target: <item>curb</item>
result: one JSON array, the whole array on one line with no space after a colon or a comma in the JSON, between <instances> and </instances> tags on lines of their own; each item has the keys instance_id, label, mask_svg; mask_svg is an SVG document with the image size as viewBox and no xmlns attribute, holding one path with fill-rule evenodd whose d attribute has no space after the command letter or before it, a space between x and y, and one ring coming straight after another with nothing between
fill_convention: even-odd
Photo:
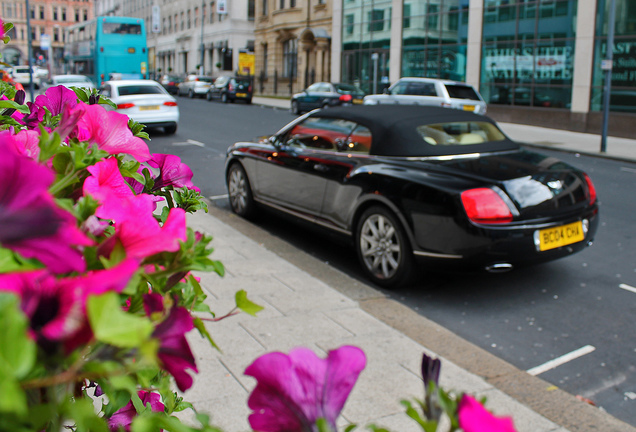
<instances>
[{"instance_id":1,"label":"curb","mask_svg":"<svg viewBox=\"0 0 636 432\"><path fill-rule=\"evenodd\" d=\"M209 214L264 246L269 250L358 303L361 309L415 341L462 368L480 377L494 387L548 419L572 432L636 432L636 428L593 406L579 400L574 396L539 378L532 376L469 342L373 288L344 274L338 270L300 250L251 223L208 202Z\"/></svg>"}]
</instances>

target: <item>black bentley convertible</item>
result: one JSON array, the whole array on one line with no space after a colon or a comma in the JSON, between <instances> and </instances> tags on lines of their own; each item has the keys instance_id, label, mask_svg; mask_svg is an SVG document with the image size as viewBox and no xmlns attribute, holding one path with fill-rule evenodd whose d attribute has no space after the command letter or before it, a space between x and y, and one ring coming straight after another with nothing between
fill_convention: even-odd
<instances>
[{"instance_id":1,"label":"black bentley convertible","mask_svg":"<svg viewBox=\"0 0 636 432\"><path fill-rule=\"evenodd\" d=\"M259 142L238 142L227 150L226 176L231 206L234 212L245 217L253 216L260 205L268 206L351 237L365 273L377 284L388 287L397 285L407 280L417 260L433 268L448 266L465 269L482 269L493 272L510 270L515 266L549 261L577 252L591 244L598 225L598 204L593 184L585 173L557 159L526 150L508 138L489 117L445 108L390 105L333 108L314 111L298 118L267 139Z\"/></svg>"}]
</instances>

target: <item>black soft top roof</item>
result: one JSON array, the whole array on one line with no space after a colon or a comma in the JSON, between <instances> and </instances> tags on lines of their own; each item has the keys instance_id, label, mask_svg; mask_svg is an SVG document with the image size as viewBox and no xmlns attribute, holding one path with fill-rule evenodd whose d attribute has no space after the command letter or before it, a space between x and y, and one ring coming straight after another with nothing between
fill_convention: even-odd
<instances>
[{"instance_id":1,"label":"black soft top roof","mask_svg":"<svg viewBox=\"0 0 636 432\"><path fill-rule=\"evenodd\" d=\"M352 121L367 127L371 131L373 139L371 154L387 156L437 156L512 150L518 149L519 145L507 138L502 141L488 142L469 145L432 145L425 142L415 128L423 125L452 122L485 122L496 124L493 120L485 116L450 108L407 105L385 105L372 105L337 107L319 110L311 114L311 117L330 118L339 118Z\"/></svg>"}]
</instances>

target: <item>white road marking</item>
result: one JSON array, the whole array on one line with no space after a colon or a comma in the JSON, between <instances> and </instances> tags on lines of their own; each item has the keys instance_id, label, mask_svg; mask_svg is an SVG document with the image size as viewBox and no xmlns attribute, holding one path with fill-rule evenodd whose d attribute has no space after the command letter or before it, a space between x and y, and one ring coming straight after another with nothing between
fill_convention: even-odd
<instances>
[{"instance_id":1,"label":"white road marking","mask_svg":"<svg viewBox=\"0 0 636 432\"><path fill-rule=\"evenodd\" d=\"M636 169L624 167L621 167L621 171L631 172L632 173L636 173Z\"/></svg>"},{"instance_id":2,"label":"white road marking","mask_svg":"<svg viewBox=\"0 0 636 432\"><path fill-rule=\"evenodd\" d=\"M596 348L590 345L588 345L581 348L547 362L542 365L532 368L526 371L531 375L536 376L566 363L584 355L588 354L594 351Z\"/></svg>"},{"instance_id":3,"label":"white road marking","mask_svg":"<svg viewBox=\"0 0 636 432\"><path fill-rule=\"evenodd\" d=\"M224 195L211 196L207 198L214 201L215 200L226 199L228 198L228 194L224 194Z\"/></svg>"},{"instance_id":4,"label":"white road marking","mask_svg":"<svg viewBox=\"0 0 636 432\"><path fill-rule=\"evenodd\" d=\"M636 293L636 288L628 285L626 284L620 284L619 287L623 289L631 292Z\"/></svg>"},{"instance_id":5,"label":"white road marking","mask_svg":"<svg viewBox=\"0 0 636 432\"><path fill-rule=\"evenodd\" d=\"M630 399L631 400L635 400L636 398L636 393L632 392L627 392L623 394L625 395L625 397Z\"/></svg>"},{"instance_id":6,"label":"white road marking","mask_svg":"<svg viewBox=\"0 0 636 432\"><path fill-rule=\"evenodd\" d=\"M205 147L205 144L196 140L188 139L184 142L176 142L171 145L178 146L182 146L193 145L201 147Z\"/></svg>"}]
</instances>

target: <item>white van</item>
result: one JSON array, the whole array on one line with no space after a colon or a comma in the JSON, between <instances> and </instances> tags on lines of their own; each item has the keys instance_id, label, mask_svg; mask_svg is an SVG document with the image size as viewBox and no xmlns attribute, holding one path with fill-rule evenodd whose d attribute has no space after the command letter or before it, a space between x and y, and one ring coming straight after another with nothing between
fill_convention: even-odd
<instances>
[{"instance_id":1,"label":"white van","mask_svg":"<svg viewBox=\"0 0 636 432\"><path fill-rule=\"evenodd\" d=\"M364 105L393 104L439 106L474 112L478 114L486 114L487 104L475 88L468 84L461 82L439 79L411 77L405 77L400 79L382 94L364 96Z\"/></svg>"}]
</instances>

